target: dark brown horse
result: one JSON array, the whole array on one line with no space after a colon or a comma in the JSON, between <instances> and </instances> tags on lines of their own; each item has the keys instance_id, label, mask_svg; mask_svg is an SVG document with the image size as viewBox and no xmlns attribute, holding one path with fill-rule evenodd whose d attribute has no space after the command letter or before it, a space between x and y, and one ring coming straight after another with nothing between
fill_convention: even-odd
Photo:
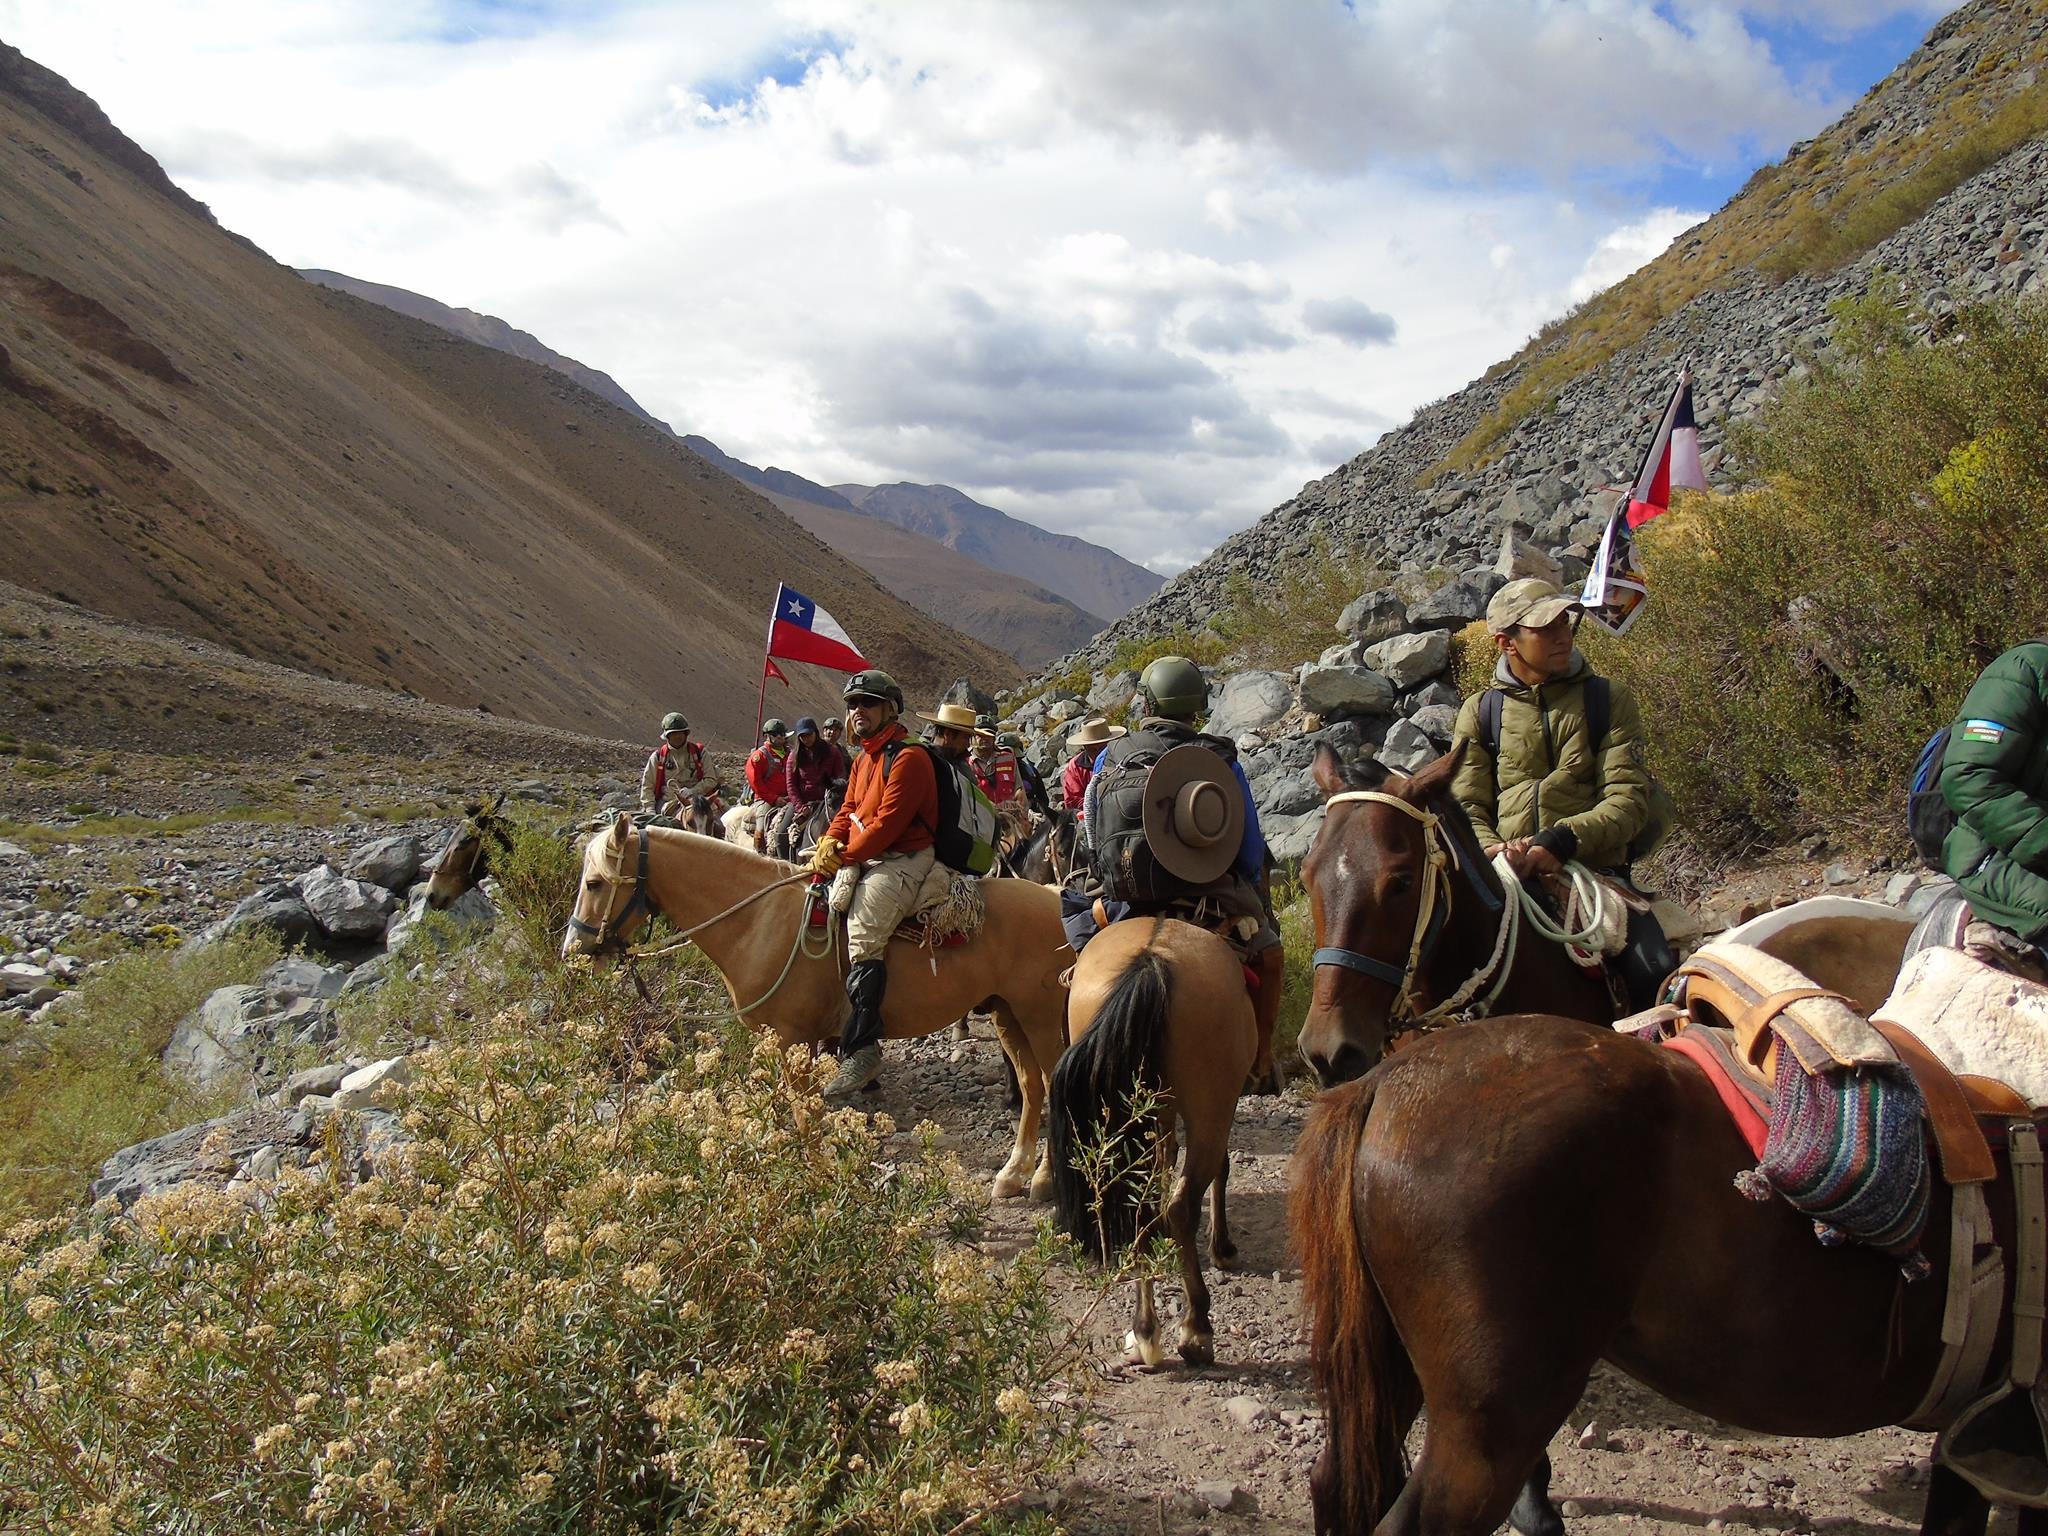
<instances>
[{"instance_id":1,"label":"dark brown horse","mask_svg":"<svg viewBox=\"0 0 2048 1536\"><path fill-rule=\"evenodd\" d=\"M1478 1536L1508 1519L1525 1534L1564 1529L1547 1496L1546 1448L1603 1358L1679 1404L1745 1429L1796 1435L1846 1435L1903 1420L1919 1405L1941 1353L1942 1281L1906 1285L1896 1262L1868 1248L1824 1248L1789 1205L1743 1199L1732 1180L1756 1162L1701 1072L1675 1053L1565 1017L1510 1016L1480 1027L1446 1029L1381 1062L1389 1017L1403 988L1435 996L1418 890L1433 877L1415 839L1371 812L1412 819L1379 801L1334 802L1308 868L1320 944L1379 966L1321 966L1302 1048L1326 1086L1361 1077L1321 1099L1296 1154L1292 1215L1314 1327L1311 1354L1328 1410L1328 1445L1310 1480L1319 1532ZM1937 1470L1922 1530L1952 1536L1983 1531L1987 1506L1956 1476ZM1950 1202L1938 1186L1925 1249L1939 1276L1946 1273ZM1447 776L1440 764L1391 790L1424 808ZM1485 959L1479 929L1454 939L1455 906L1437 946L1465 945L1464 965ZM1405 1466L1404 1438L1425 1406L1428 1429L1413 1473ZM1990 1198L2002 1242L2010 1242L2011 1200L2002 1181ZM1349 794L1358 776L1318 762L1325 789ZM2030 1513L2022 1530L2048 1529Z\"/></svg>"}]
</instances>

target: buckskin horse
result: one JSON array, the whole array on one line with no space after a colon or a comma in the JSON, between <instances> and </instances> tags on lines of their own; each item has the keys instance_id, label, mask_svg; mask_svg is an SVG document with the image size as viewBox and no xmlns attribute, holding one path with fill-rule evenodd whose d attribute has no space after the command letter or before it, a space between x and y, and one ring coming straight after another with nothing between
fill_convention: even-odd
<instances>
[{"instance_id":1,"label":"buckskin horse","mask_svg":"<svg viewBox=\"0 0 2048 1536\"><path fill-rule=\"evenodd\" d=\"M1746 1430L1801 1436L1846 1435L1906 1420L1918 1407L1942 1353L1943 1281L1906 1284L1896 1261L1866 1247L1822 1247L1809 1220L1781 1201L1745 1200L1732 1181L1756 1162L1703 1072L1672 1051L1561 1016L1521 1015L1439 1032L1382 1061L1390 1019L1430 984L1417 978L1426 936L1420 892L1439 878L1426 838L1393 834L1393 822L1423 820L1370 796L1389 795L1418 812L1439 810L1449 777L1439 766L1373 791L1318 755L1329 810L1308 863L1321 964L1301 1047L1326 1087L1295 1154L1290 1214L1312 1320L1311 1357L1327 1410L1327 1445L1310 1478L1319 1533L1478 1536L1506 1519L1529 1536L1565 1529L1548 1497L1545 1446L1578 1401L1597 1361L1607 1361L1678 1404ZM1986 1502L1950 1471L1936 1468L1921 1530L1946 1536L1983 1532ZM1924 1249L1937 1277L1948 1273L1949 1191L1937 1178ZM2001 1244L2012 1243L2009 1179L1989 1199ZM1428 1419L1420 1457L1407 1468L1404 1438L1421 1410ZM2048 1518L2030 1510L2020 1529L2041 1536Z\"/></svg>"},{"instance_id":2,"label":"buckskin horse","mask_svg":"<svg viewBox=\"0 0 2048 1536\"><path fill-rule=\"evenodd\" d=\"M465 808L465 820L456 827L429 870L425 905L434 910L444 910L488 876L492 857L511 852L511 831L502 810L506 795L501 791L487 800L470 801Z\"/></svg>"},{"instance_id":3,"label":"buckskin horse","mask_svg":"<svg viewBox=\"0 0 2048 1536\"><path fill-rule=\"evenodd\" d=\"M562 946L562 955L620 955L656 911L694 942L721 972L736 1010L754 1026L772 1031L785 1046L819 1042L838 1033L846 1013L844 953L831 943L831 928L809 931L800 870L727 842L657 825L639 825L622 813L588 840L571 921ZM1066 991L1060 978L1074 958L1059 922L1059 897L1043 886L1019 880L988 879L980 883L986 910L982 926L964 942L929 950L899 936L888 949L889 984L883 1010L886 1039L932 1034L974 1009L994 1014L998 1036L1024 1090L1012 1151L991 1187L997 1198L1050 1195L1051 1172L1038 1162L1038 1139L1047 1078L1062 1049Z\"/></svg>"},{"instance_id":4,"label":"buckskin horse","mask_svg":"<svg viewBox=\"0 0 2048 1536\"><path fill-rule=\"evenodd\" d=\"M1087 943L1073 969L1069 1017L1072 1042L1053 1073L1048 1110L1048 1156L1060 1223L1095 1257L1108 1261L1145 1239L1161 1214L1179 1253L1186 1302L1178 1350L1191 1365L1215 1359L1209 1297L1196 1247L1203 1192L1212 1190L1211 1253L1220 1268L1235 1267L1236 1252L1227 1221L1228 1144L1239 1092L1254 1055L1256 1030L1239 960L1225 939L1176 919L1147 917L1111 923ZM1151 1367L1163 1359L1151 1276L1140 1278L1131 1334L1141 1359ZM1176 1123L1185 1133L1185 1156L1175 1178ZM1158 1187L1171 1176L1171 1193L1160 1204Z\"/></svg>"}]
</instances>

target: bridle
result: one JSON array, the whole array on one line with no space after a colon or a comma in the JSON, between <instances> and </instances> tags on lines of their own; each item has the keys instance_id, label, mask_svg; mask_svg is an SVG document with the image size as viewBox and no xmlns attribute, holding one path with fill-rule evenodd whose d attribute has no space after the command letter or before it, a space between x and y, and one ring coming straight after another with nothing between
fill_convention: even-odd
<instances>
[{"instance_id":1,"label":"bridle","mask_svg":"<svg viewBox=\"0 0 2048 1536\"><path fill-rule=\"evenodd\" d=\"M481 818L471 817L465 825L473 834L466 837L459 831L436 862L432 873L465 880L471 885L479 884L478 868L484 857L484 843L488 837L497 843L502 851L510 852L510 839L495 822L488 825ZM449 854L464 841L470 844L469 858L460 872L445 867Z\"/></svg>"},{"instance_id":2,"label":"bridle","mask_svg":"<svg viewBox=\"0 0 2048 1536\"><path fill-rule=\"evenodd\" d=\"M1404 967L1341 945L1317 947L1312 958L1312 967L1336 966L1365 976L1396 989L1388 1016L1414 1029L1430 1028L1458 1018L1484 1017L1498 998L1514 961L1520 904L1500 900L1465 865L1435 812L1392 794L1357 789L1328 796L1326 807L1349 803L1387 804L1422 824L1426 864L1416 922ZM1453 908L1452 868L1466 875L1468 884L1483 907L1501 913L1492 954L1458 989L1432 1008L1418 1012L1413 994L1416 982L1433 958Z\"/></svg>"},{"instance_id":3,"label":"bridle","mask_svg":"<svg viewBox=\"0 0 2048 1536\"><path fill-rule=\"evenodd\" d=\"M625 949L621 931L630 919L643 912L652 915L656 910L648 894L649 830L645 824L637 827L638 839L637 868L630 897L624 906L595 925L584 922L572 912L568 925L572 931L589 936L596 941L594 953L601 954ZM615 886L622 881L624 862L623 850L607 874L608 881Z\"/></svg>"}]
</instances>

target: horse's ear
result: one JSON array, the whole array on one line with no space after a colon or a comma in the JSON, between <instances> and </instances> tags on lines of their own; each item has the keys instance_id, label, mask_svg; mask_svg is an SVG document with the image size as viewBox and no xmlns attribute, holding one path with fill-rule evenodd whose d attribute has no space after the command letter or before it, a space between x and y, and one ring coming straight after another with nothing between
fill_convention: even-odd
<instances>
[{"instance_id":1,"label":"horse's ear","mask_svg":"<svg viewBox=\"0 0 2048 1536\"><path fill-rule=\"evenodd\" d=\"M1341 792L1347 788L1339 756L1328 742L1318 742L1312 768L1313 780L1326 797Z\"/></svg>"},{"instance_id":2,"label":"horse's ear","mask_svg":"<svg viewBox=\"0 0 2048 1536\"><path fill-rule=\"evenodd\" d=\"M507 797L507 791L501 788L490 800L487 809L487 813L494 816L501 811Z\"/></svg>"},{"instance_id":3,"label":"horse's ear","mask_svg":"<svg viewBox=\"0 0 2048 1536\"><path fill-rule=\"evenodd\" d=\"M631 834L632 826L632 818L629 812L622 810L617 813L610 830L612 839L623 844Z\"/></svg>"},{"instance_id":4,"label":"horse's ear","mask_svg":"<svg viewBox=\"0 0 2048 1536\"><path fill-rule=\"evenodd\" d=\"M482 813L482 803L478 800L473 799L465 802L464 809L467 816L472 819L479 817Z\"/></svg>"},{"instance_id":5,"label":"horse's ear","mask_svg":"<svg viewBox=\"0 0 2048 1536\"><path fill-rule=\"evenodd\" d=\"M1461 739L1454 744L1451 750L1408 778L1402 788L1402 797L1412 803L1422 804L1448 791L1462 761L1466 743Z\"/></svg>"}]
</instances>

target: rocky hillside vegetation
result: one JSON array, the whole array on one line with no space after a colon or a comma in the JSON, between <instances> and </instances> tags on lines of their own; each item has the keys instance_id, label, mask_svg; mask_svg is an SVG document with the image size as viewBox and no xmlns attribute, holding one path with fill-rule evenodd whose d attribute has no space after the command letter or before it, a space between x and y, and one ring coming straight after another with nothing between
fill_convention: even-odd
<instances>
[{"instance_id":1,"label":"rocky hillside vegetation","mask_svg":"<svg viewBox=\"0 0 2048 1536\"><path fill-rule=\"evenodd\" d=\"M0 50L0 292L11 321L0 356L0 511L14 580L109 616L161 625L309 672L598 735L640 735L665 708L684 707L703 734L737 744L751 732L762 633L778 579L807 592L920 693L965 673L998 681L1014 675L1011 661L912 608L769 505L689 453L671 435L551 371L332 290L315 287L222 230L80 94L15 51ZM835 703L823 682L799 678L798 709Z\"/></svg>"},{"instance_id":2,"label":"rocky hillside vegetation","mask_svg":"<svg viewBox=\"0 0 2048 1536\"><path fill-rule=\"evenodd\" d=\"M2048 267L2048 221L2042 188L2048 126L2048 0L1973 0L1939 24L1922 47L1829 129L1759 173L1730 204L1643 270L1545 328L1527 347L1460 392L1422 409L1406 424L1232 538L1047 676L1107 663L1120 651L1231 620L1232 582L1270 589L1306 560L1346 557L1399 573L1460 572L1492 563L1510 527L1562 559L1567 577L1581 571L1622 481L1630 478L1681 362L1691 362L1709 475L1729 484L1739 466L1727 452L1727 433L1830 346L1833 304L1865 293L1879 272L1897 275L1909 300L1939 321L1969 302L2035 291Z\"/></svg>"},{"instance_id":3,"label":"rocky hillside vegetation","mask_svg":"<svg viewBox=\"0 0 2048 1536\"><path fill-rule=\"evenodd\" d=\"M1666 777L1698 834L1721 851L1823 831L1897 842L1896 807L1915 752L1982 664L2048 612L2048 570L2040 554L2042 355L2048 344L2048 93L2036 71L2048 52L2048 4L1965 6L1837 125L1787 157L1650 267L1551 327L1520 355L1412 420L1242 533L1010 701L1051 762L1066 718L1124 706L1145 659L1176 650L1215 668L1214 728L1237 737L1282 854L1304 852L1320 809L1302 771L1316 742L1335 732L1404 769L1447 747L1459 697L1485 683L1492 647L1477 619L1502 581L1528 573L1576 585L1682 364L1690 361L1709 477L1731 492L1682 507L1643 540L1655 595L1645 620L1623 641L1585 640L1597 664L1638 687Z\"/></svg>"}]
</instances>

